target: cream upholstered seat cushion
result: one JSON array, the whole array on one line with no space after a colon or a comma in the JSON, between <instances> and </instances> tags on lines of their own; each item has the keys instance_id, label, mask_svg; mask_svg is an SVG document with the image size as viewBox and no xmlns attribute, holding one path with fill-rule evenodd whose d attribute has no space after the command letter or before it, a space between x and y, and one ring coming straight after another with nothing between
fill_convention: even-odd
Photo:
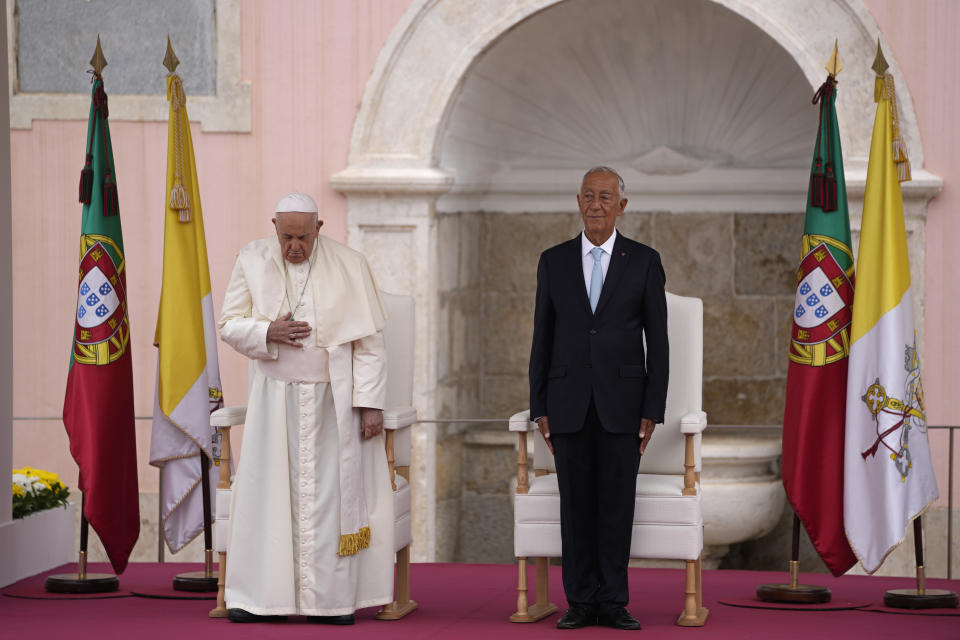
<instances>
[{"instance_id":1,"label":"cream upholstered seat cushion","mask_svg":"<svg viewBox=\"0 0 960 640\"><path fill-rule=\"evenodd\" d=\"M696 560L702 547L702 527L700 495L682 496L683 476L669 476L654 474L638 474L630 557ZM562 555L559 515L560 508L556 473L533 478L528 494L514 494L515 527L514 532L515 553L517 557L545 556L558 557Z\"/></svg>"},{"instance_id":2,"label":"cream upholstered seat cushion","mask_svg":"<svg viewBox=\"0 0 960 640\"><path fill-rule=\"evenodd\" d=\"M663 524L687 524L700 521L699 495L682 496L683 477L648 474L640 474L637 478L637 490L634 514L634 523ZM515 495L515 521L522 523L556 523L559 527L560 501L556 473L535 478L531 483L529 493Z\"/></svg>"}]
</instances>

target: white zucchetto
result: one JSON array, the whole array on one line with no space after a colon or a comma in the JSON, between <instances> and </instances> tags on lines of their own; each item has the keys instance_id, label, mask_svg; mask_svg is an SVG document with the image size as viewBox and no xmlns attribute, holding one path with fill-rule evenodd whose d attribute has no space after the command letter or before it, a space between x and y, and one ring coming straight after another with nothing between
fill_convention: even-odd
<instances>
[{"instance_id":1,"label":"white zucchetto","mask_svg":"<svg viewBox=\"0 0 960 640\"><path fill-rule=\"evenodd\" d=\"M309 195L298 192L292 192L281 199L276 206L275 213L291 212L318 213L318 208L315 202Z\"/></svg>"}]
</instances>

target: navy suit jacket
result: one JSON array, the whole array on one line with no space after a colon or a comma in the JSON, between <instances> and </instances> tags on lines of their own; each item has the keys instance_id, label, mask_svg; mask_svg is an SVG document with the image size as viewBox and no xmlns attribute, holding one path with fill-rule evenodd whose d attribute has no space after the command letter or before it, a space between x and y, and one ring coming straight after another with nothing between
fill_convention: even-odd
<instances>
[{"instance_id":1,"label":"navy suit jacket","mask_svg":"<svg viewBox=\"0 0 960 640\"><path fill-rule=\"evenodd\" d=\"M613 433L635 433L639 431L641 417L663 422L668 381L669 357L664 273L659 254L651 248L617 233L596 313L591 312L583 274L580 236L544 251L539 260L533 338L529 369L531 417L548 416L551 433L574 433L583 426L592 395L602 427Z\"/></svg>"}]
</instances>

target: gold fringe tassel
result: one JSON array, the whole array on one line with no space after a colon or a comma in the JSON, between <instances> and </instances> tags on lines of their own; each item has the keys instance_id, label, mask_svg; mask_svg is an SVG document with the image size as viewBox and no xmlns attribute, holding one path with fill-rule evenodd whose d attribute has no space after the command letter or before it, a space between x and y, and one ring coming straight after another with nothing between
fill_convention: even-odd
<instances>
[{"instance_id":1,"label":"gold fringe tassel","mask_svg":"<svg viewBox=\"0 0 960 640\"><path fill-rule=\"evenodd\" d=\"M184 168L184 143L182 133L184 108L186 103L186 98L181 79L177 74L170 74L171 81L168 86L168 95L174 114L175 125L174 142L175 166L174 184L171 189L169 201L170 208L178 213L178 221L184 223L192 221L189 200L183 184Z\"/></svg>"},{"instance_id":2,"label":"gold fringe tassel","mask_svg":"<svg viewBox=\"0 0 960 640\"><path fill-rule=\"evenodd\" d=\"M340 536L338 556L344 556L355 555L361 550L369 547L370 543L371 533L369 526L364 526L357 533L347 534L343 534Z\"/></svg>"},{"instance_id":3,"label":"gold fringe tassel","mask_svg":"<svg viewBox=\"0 0 960 640\"><path fill-rule=\"evenodd\" d=\"M890 103L893 139L892 150L893 158L897 168L898 182L903 182L911 180L911 169L906 150L906 146L901 134L899 124L899 115L893 76L888 73L882 78L883 86L883 95Z\"/></svg>"}]
</instances>

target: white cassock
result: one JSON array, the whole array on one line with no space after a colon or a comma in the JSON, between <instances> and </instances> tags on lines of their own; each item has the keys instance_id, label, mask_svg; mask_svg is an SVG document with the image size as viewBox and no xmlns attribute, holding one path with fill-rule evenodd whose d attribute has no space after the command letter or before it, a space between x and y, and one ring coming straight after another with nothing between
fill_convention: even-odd
<instances>
[{"instance_id":1,"label":"white cassock","mask_svg":"<svg viewBox=\"0 0 960 640\"><path fill-rule=\"evenodd\" d=\"M311 260L297 265L284 262L276 236L255 241L241 249L228 287L219 325L222 339L253 362L242 450L234 482L225 589L226 605L260 615L338 615L393 601L393 502L382 434L363 442L360 437L359 407L383 408L385 397L386 355L381 331L386 315L364 257L358 253L321 235ZM294 319L308 321L313 329L302 349L265 342L268 324L296 307Z\"/></svg>"}]
</instances>

